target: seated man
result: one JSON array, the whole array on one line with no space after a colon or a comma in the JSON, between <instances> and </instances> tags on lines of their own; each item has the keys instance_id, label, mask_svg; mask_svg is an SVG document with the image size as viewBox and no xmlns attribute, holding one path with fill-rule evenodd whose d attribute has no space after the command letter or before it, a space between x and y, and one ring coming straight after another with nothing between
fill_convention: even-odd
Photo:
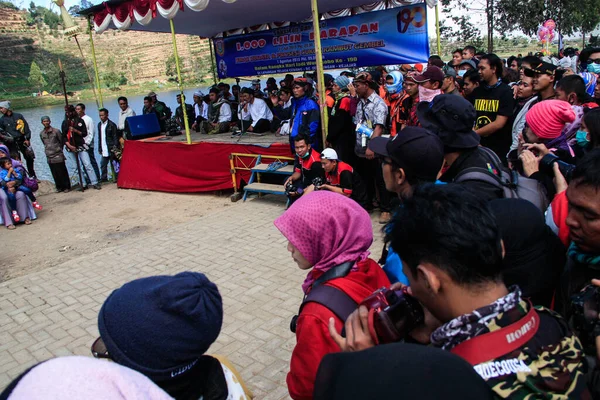
<instances>
[{"instance_id":1,"label":"seated man","mask_svg":"<svg viewBox=\"0 0 600 400\"><path fill-rule=\"evenodd\" d=\"M228 132L230 125L232 115L231 108L227 100L223 97L219 89L212 87L209 92L210 102L208 110L208 119L201 122L201 126L200 133L213 134Z\"/></svg>"},{"instance_id":2,"label":"seated man","mask_svg":"<svg viewBox=\"0 0 600 400\"><path fill-rule=\"evenodd\" d=\"M358 175L349 164L339 160L336 151L330 148L326 148L321 154L321 164L325 173L325 181L316 187L314 183L305 189L305 193L309 193L314 190L327 190L341 194L354 200L364 208L366 208L368 201L367 199L366 188Z\"/></svg>"},{"instance_id":3,"label":"seated man","mask_svg":"<svg viewBox=\"0 0 600 400\"><path fill-rule=\"evenodd\" d=\"M303 194L305 189L312 185L313 181L316 177L324 181L325 173L321 164L320 154L311 147L309 139L305 134L298 134L295 138L295 152L294 173L285 181L284 186L291 204ZM289 186L293 186L294 190L289 191Z\"/></svg>"},{"instance_id":4,"label":"seated man","mask_svg":"<svg viewBox=\"0 0 600 400\"><path fill-rule=\"evenodd\" d=\"M92 354L97 358L108 358L116 363L132 369L146 376L175 399L224 399L228 398L243 399L251 398L235 369L227 362L205 354L220 333L223 319L222 298L216 285L203 274L196 272L183 272L173 276L152 276L131 281L111 293L103 304L98 316L98 328L101 336L92 344Z\"/></svg>"},{"instance_id":5,"label":"seated man","mask_svg":"<svg viewBox=\"0 0 600 400\"><path fill-rule=\"evenodd\" d=\"M242 132L246 132L263 133L269 131L271 126L271 122L274 116L264 100L255 97L255 92L249 88L243 88L241 95L241 101L239 107L239 111L242 128Z\"/></svg>"},{"instance_id":6,"label":"seated man","mask_svg":"<svg viewBox=\"0 0 600 400\"><path fill-rule=\"evenodd\" d=\"M181 130L184 130L185 128L184 118L182 105L181 94L178 94L176 97L177 104L180 105L176 108L175 115L176 120ZM195 114L194 107L190 104L185 104L188 123L188 128L189 126L190 130L194 123L195 119Z\"/></svg>"},{"instance_id":7,"label":"seated man","mask_svg":"<svg viewBox=\"0 0 600 400\"><path fill-rule=\"evenodd\" d=\"M412 197L404 200L403 206L397 209L388 234L392 247L402 259L404 271L410 283L409 293L420 302L424 310L424 322L409 333L413 340L452 352L469 362L495 393L498 398L590 398L584 377L585 367L580 342L571 332L563 319L552 311L532 306L516 285L507 289L502 280L502 263L503 245L497 223L486 202L458 185L436 185L428 184L415 188ZM332 335L343 349L359 350L373 345L370 334L362 335L369 331L369 311L362 306L345 321L346 339L330 328Z\"/></svg>"}]
</instances>

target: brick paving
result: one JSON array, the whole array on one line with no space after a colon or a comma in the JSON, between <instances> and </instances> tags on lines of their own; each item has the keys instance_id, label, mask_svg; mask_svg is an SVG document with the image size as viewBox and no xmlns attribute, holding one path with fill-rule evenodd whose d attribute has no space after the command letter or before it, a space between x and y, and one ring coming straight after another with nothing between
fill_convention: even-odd
<instances>
[{"instance_id":1,"label":"brick paving","mask_svg":"<svg viewBox=\"0 0 600 400\"><path fill-rule=\"evenodd\" d=\"M97 314L102 303L111 291L129 281L141 277L162 274L173 274L187 270L203 272L218 285L224 301L224 324L220 336L208 352L226 356L234 363L258 399L288 399L285 381L295 337L289 330L289 320L297 311L302 295L300 286L305 274L297 268L286 249L286 242L271 222L284 211L284 203L271 196L243 203L239 202L211 214L116 247L77 258L55 267L0 283L0 390L29 366L55 356L90 355L89 346L98 335ZM374 222L376 242L373 246L373 258L378 258L381 248L380 225Z\"/></svg>"}]
</instances>

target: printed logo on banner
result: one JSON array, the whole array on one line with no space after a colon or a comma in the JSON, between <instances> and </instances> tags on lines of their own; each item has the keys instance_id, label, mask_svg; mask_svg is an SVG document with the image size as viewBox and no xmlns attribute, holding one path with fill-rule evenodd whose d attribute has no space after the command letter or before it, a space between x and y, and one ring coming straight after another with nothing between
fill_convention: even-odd
<instances>
[{"instance_id":1,"label":"printed logo on banner","mask_svg":"<svg viewBox=\"0 0 600 400\"><path fill-rule=\"evenodd\" d=\"M363 13L351 16L334 18L321 21L320 32L324 69L347 69L374 65L409 64L426 62L429 56L429 45L426 26L427 16L425 3L421 3L402 7ZM312 23L300 23L268 30L230 36L214 41L218 74L220 78L243 76L281 74L315 70L316 61L314 43L314 32Z\"/></svg>"},{"instance_id":2,"label":"printed logo on banner","mask_svg":"<svg viewBox=\"0 0 600 400\"><path fill-rule=\"evenodd\" d=\"M403 34L407 32L411 25L415 28L414 32L409 33L419 33L423 30L418 28L424 28L426 21L426 8L419 6L411 8L404 8L398 13L397 18L398 28L398 32Z\"/></svg>"},{"instance_id":3,"label":"printed logo on banner","mask_svg":"<svg viewBox=\"0 0 600 400\"><path fill-rule=\"evenodd\" d=\"M224 48L224 44L223 40L219 40L215 41L215 46L216 52L218 56L223 57L225 52Z\"/></svg>"}]
</instances>

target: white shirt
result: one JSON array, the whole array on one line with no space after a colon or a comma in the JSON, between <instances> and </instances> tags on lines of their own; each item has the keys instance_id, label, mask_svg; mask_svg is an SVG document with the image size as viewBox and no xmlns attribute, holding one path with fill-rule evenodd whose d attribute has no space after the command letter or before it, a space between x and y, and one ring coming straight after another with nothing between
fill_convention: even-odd
<instances>
[{"instance_id":1,"label":"white shirt","mask_svg":"<svg viewBox=\"0 0 600 400\"><path fill-rule=\"evenodd\" d=\"M242 120L253 120L251 125L253 128L260 119L266 119L272 121L274 116L264 100L255 98L253 103L247 105L247 111L241 110Z\"/></svg>"},{"instance_id":2,"label":"white shirt","mask_svg":"<svg viewBox=\"0 0 600 400\"><path fill-rule=\"evenodd\" d=\"M109 153L106 138L106 129L108 121L108 120L105 122L101 122L101 129L99 133L100 134L102 155L104 157L109 157Z\"/></svg>"},{"instance_id":3,"label":"white shirt","mask_svg":"<svg viewBox=\"0 0 600 400\"><path fill-rule=\"evenodd\" d=\"M231 106L227 103L223 103L220 108L219 113L219 118L218 122L221 123L230 122L232 117Z\"/></svg>"},{"instance_id":4,"label":"white shirt","mask_svg":"<svg viewBox=\"0 0 600 400\"><path fill-rule=\"evenodd\" d=\"M134 116L136 115L135 111L133 111L129 105L125 111L124 112L121 108L120 111L119 115L118 126L117 124L118 129L123 130L125 129L125 122L127 117Z\"/></svg>"},{"instance_id":5,"label":"white shirt","mask_svg":"<svg viewBox=\"0 0 600 400\"><path fill-rule=\"evenodd\" d=\"M87 131L87 135L84 139L85 143L86 144L90 147L92 147L95 133L95 129L94 122L90 116L86 115L85 115L81 117L82 119L85 123Z\"/></svg>"},{"instance_id":6,"label":"white shirt","mask_svg":"<svg viewBox=\"0 0 600 400\"><path fill-rule=\"evenodd\" d=\"M196 103L194 104L195 114L196 116L200 116L206 120L208 119L208 109L209 105L205 102L202 101L200 105Z\"/></svg>"}]
</instances>

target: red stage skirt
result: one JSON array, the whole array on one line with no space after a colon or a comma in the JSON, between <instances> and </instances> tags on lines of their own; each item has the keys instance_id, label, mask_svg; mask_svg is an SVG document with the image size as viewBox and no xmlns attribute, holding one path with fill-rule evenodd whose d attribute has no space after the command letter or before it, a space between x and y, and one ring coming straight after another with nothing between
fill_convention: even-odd
<instances>
[{"instance_id":1,"label":"red stage skirt","mask_svg":"<svg viewBox=\"0 0 600 400\"><path fill-rule=\"evenodd\" d=\"M290 149L288 143L274 143L267 147L252 145L204 142L189 145L184 143L165 143L134 141L127 141L124 150L118 178L118 187L123 188L181 193L186 192L206 192L233 188L230 167L229 154L234 153L241 153L283 156L290 156ZM242 179L248 182L250 175L250 171L237 171L237 181L238 187Z\"/></svg>"}]
</instances>

